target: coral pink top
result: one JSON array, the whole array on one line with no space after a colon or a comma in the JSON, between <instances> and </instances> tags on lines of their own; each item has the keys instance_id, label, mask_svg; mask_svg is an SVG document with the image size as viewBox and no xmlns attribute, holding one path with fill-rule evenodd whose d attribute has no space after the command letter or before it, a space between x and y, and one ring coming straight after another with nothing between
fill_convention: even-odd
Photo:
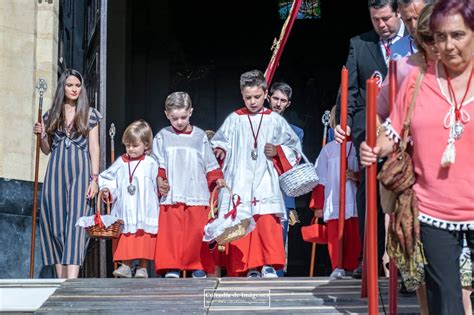
<instances>
[{"instance_id":1,"label":"coral pink top","mask_svg":"<svg viewBox=\"0 0 474 315\"><path fill-rule=\"evenodd\" d=\"M455 141L455 163L444 169L441 165L441 158L446 148L450 130L448 125L452 109L449 93L441 84L435 62L430 62L425 77L419 91L413 114L410 131L413 142L413 159L416 176L416 182L413 188L419 201L420 221L440 228L452 230L474 230L474 121L470 121L470 117L474 117L474 96L470 92L462 106L463 111L464 131L460 138ZM400 139L403 124L405 117L419 72L419 68L413 68L402 85L392 112L384 125L386 129L386 134L396 141ZM472 83L470 89L474 91L474 87Z\"/></svg>"}]
</instances>

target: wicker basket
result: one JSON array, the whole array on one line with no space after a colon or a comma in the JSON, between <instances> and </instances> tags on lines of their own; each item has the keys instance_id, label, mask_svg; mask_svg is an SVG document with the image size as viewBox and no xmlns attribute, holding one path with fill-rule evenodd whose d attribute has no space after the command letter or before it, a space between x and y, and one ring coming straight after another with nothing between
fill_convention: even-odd
<instances>
[{"instance_id":1,"label":"wicker basket","mask_svg":"<svg viewBox=\"0 0 474 315\"><path fill-rule=\"evenodd\" d=\"M311 163L309 161L303 153L301 153L305 163L297 165L286 172L279 176L279 180L280 186L287 196L292 197L297 197L305 194L311 192L314 187L318 184L319 179L316 173L315 166Z\"/></svg>"},{"instance_id":2,"label":"wicker basket","mask_svg":"<svg viewBox=\"0 0 474 315\"><path fill-rule=\"evenodd\" d=\"M123 226L123 220L119 219L107 228L103 225L98 224L85 228L85 229L90 238L107 239L114 239L119 237L121 233ZM95 215L100 218L101 210L101 204L103 201L106 205L107 210L107 214L110 214L110 206L111 202L108 201L106 202L102 200L102 190L98 195L96 205L96 211Z\"/></svg>"},{"instance_id":3,"label":"wicker basket","mask_svg":"<svg viewBox=\"0 0 474 315\"><path fill-rule=\"evenodd\" d=\"M248 228L251 222L250 218L248 219L244 219L238 224L229 227L224 229L223 233L216 237L214 240L221 246L225 245L225 244L239 239L245 236ZM211 209L209 215L210 219L214 219L218 211L216 204L216 197L217 193L220 188L216 186L211 194L211 203L210 205ZM232 199L236 196L228 186L224 186L229 192Z\"/></svg>"}]
</instances>

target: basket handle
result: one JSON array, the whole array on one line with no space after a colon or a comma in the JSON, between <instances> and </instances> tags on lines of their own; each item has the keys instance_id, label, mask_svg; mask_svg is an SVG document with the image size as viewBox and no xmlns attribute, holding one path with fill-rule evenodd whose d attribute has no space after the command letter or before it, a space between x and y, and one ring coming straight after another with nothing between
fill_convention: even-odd
<instances>
[{"instance_id":1,"label":"basket handle","mask_svg":"<svg viewBox=\"0 0 474 315\"><path fill-rule=\"evenodd\" d=\"M222 187L220 187L216 185L211 193L210 210L208 217L209 220L214 219L215 219L215 217L218 212L216 198L217 193ZM225 184L224 188L226 188L229 192L232 197L233 193L230 187L226 185Z\"/></svg>"},{"instance_id":2,"label":"basket handle","mask_svg":"<svg viewBox=\"0 0 474 315\"><path fill-rule=\"evenodd\" d=\"M110 200L105 200L103 199L103 195L104 191L102 190L100 191L99 192L97 197L96 208L96 215L100 215L101 213L101 205L102 201L106 204L106 208L107 212L106 214L110 214L111 210L110 207L111 203Z\"/></svg>"}]
</instances>

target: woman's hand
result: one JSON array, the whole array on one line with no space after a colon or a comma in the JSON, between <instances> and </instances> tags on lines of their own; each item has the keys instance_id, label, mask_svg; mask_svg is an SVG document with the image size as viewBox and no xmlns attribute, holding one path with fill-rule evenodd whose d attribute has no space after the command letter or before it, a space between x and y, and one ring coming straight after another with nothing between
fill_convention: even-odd
<instances>
[{"instance_id":1,"label":"woman's hand","mask_svg":"<svg viewBox=\"0 0 474 315\"><path fill-rule=\"evenodd\" d=\"M34 124L33 133L36 135L42 135L43 133L43 127L41 122L37 122Z\"/></svg>"},{"instance_id":2,"label":"woman's hand","mask_svg":"<svg viewBox=\"0 0 474 315\"><path fill-rule=\"evenodd\" d=\"M337 125L335 129L334 128L335 135L335 139L338 143L342 143L345 140L346 136L350 136L351 134L351 129L348 125L346 128L346 132L344 132L340 125Z\"/></svg>"},{"instance_id":3,"label":"woman's hand","mask_svg":"<svg viewBox=\"0 0 474 315\"><path fill-rule=\"evenodd\" d=\"M378 154L380 153L380 147L377 146L373 148L369 147L365 141L361 143L360 148L360 163L364 166L369 166L376 162L378 158Z\"/></svg>"},{"instance_id":4,"label":"woman's hand","mask_svg":"<svg viewBox=\"0 0 474 315\"><path fill-rule=\"evenodd\" d=\"M220 188L225 187L226 185L225 181L223 180L225 179L217 179L216 182L216 186Z\"/></svg>"},{"instance_id":5,"label":"woman's hand","mask_svg":"<svg viewBox=\"0 0 474 315\"><path fill-rule=\"evenodd\" d=\"M97 193L98 191L98 184L96 179L92 179L89 184L89 185L86 197L88 199L93 199Z\"/></svg>"},{"instance_id":6,"label":"woman's hand","mask_svg":"<svg viewBox=\"0 0 474 315\"><path fill-rule=\"evenodd\" d=\"M266 143L264 149L264 155L265 153L266 157L271 158L275 157L277 154L277 150L275 145L268 143Z\"/></svg>"},{"instance_id":7,"label":"woman's hand","mask_svg":"<svg viewBox=\"0 0 474 315\"><path fill-rule=\"evenodd\" d=\"M169 192L170 188L169 184L167 180L162 178L163 177L158 177L158 187L159 193L163 196L167 196L168 192Z\"/></svg>"}]
</instances>

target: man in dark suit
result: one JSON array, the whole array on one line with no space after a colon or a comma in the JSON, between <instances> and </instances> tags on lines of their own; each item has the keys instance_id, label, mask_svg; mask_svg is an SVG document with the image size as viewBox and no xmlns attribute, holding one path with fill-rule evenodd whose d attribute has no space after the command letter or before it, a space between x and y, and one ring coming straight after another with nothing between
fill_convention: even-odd
<instances>
[{"instance_id":1,"label":"man in dark suit","mask_svg":"<svg viewBox=\"0 0 474 315\"><path fill-rule=\"evenodd\" d=\"M405 35L405 29L398 12L397 0L368 0L368 6L373 30L364 33L351 38L346 66L349 72L348 89L348 127L345 133L338 124L335 130L336 141L342 142L346 135L351 135L358 153L361 142L365 140L366 106L366 80L375 75L381 83L387 74L391 51L391 45L397 41ZM362 172L361 184L357 192L357 202L360 239L364 241L365 217L365 209L366 205L365 194L365 172ZM380 263L385 249L384 244L385 240L384 217L383 213L379 210L378 221L378 251ZM353 273L353 278L360 278L362 270L360 263L358 267ZM336 117L339 122L340 104L340 95L338 95Z\"/></svg>"}]
</instances>

